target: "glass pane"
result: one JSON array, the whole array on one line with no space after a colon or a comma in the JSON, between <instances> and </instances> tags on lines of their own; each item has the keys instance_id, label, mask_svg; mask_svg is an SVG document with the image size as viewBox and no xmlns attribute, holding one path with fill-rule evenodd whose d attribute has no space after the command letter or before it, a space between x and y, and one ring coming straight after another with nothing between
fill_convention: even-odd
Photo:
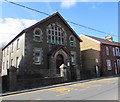
<instances>
[{"instance_id":1,"label":"glass pane","mask_svg":"<svg viewBox=\"0 0 120 102\"><path fill-rule=\"evenodd\" d=\"M40 53L39 52L35 52L35 57L40 56Z\"/></svg>"},{"instance_id":2,"label":"glass pane","mask_svg":"<svg viewBox=\"0 0 120 102\"><path fill-rule=\"evenodd\" d=\"M51 30L48 30L48 34L51 34Z\"/></svg>"},{"instance_id":3,"label":"glass pane","mask_svg":"<svg viewBox=\"0 0 120 102\"><path fill-rule=\"evenodd\" d=\"M53 36L54 35L54 31L52 31Z\"/></svg>"},{"instance_id":4,"label":"glass pane","mask_svg":"<svg viewBox=\"0 0 120 102\"><path fill-rule=\"evenodd\" d=\"M55 42L57 43L57 42L57 36L55 40L56 40Z\"/></svg>"},{"instance_id":5,"label":"glass pane","mask_svg":"<svg viewBox=\"0 0 120 102\"><path fill-rule=\"evenodd\" d=\"M62 36L64 36L63 32L61 35Z\"/></svg>"},{"instance_id":6,"label":"glass pane","mask_svg":"<svg viewBox=\"0 0 120 102\"><path fill-rule=\"evenodd\" d=\"M70 40L73 41L74 41L73 37L71 37Z\"/></svg>"},{"instance_id":7,"label":"glass pane","mask_svg":"<svg viewBox=\"0 0 120 102\"><path fill-rule=\"evenodd\" d=\"M54 30L54 27L52 27L52 30Z\"/></svg>"},{"instance_id":8,"label":"glass pane","mask_svg":"<svg viewBox=\"0 0 120 102\"><path fill-rule=\"evenodd\" d=\"M59 36L61 35L60 31L59 34L58 32Z\"/></svg>"},{"instance_id":9,"label":"glass pane","mask_svg":"<svg viewBox=\"0 0 120 102\"><path fill-rule=\"evenodd\" d=\"M36 35L40 35L40 31L38 30L36 30L35 33Z\"/></svg>"},{"instance_id":10,"label":"glass pane","mask_svg":"<svg viewBox=\"0 0 120 102\"><path fill-rule=\"evenodd\" d=\"M71 45L75 45L73 44L75 43L71 42L70 41Z\"/></svg>"},{"instance_id":11,"label":"glass pane","mask_svg":"<svg viewBox=\"0 0 120 102\"><path fill-rule=\"evenodd\" d=\"M64 38L62 38L62 44L64 44Z\"/></svg>"},{"instance_id":12,"label":"glass pane","mask_svg":"<svg viewBox=\"0 0 120 102\"><path fill-rule=\"evenodd\" d=\"M57 30L57 27L55 27L55 30Z\"/></svg>"},{"instance_id":13,"label":"glass pane","mask_svg":"<svg viewBox=\"0 0 120 102\"><path fill-rule=\"evenodd\" d=\"M35 40L37 41L40 41L40 36L35 36Z\"/></svg>"},{"instance_id":14,"label":"glass pane","mask_svg":"<svg viewBox=\"0 0 120 102\"><path fill-rule=\"evenodd\" d=\"M52 43L54 43L54 36L52 36Z\"/></svg>"},{"instance_id":15,"label":"glass pane","mask_svg":"<svg viewBox=\"0 0 120 102\"><path fill-rule=\"evenodd\" d=\"M51 36L49 36L48 41L51 42Z\"/></svg>"},{"instance_id":16,"label":"glass pane","mask_svg":"<svg viewBox=\"0 0 120 102\"><path fill-rule=\"evenodd\" d=\"M57 35L57 31L55 31L55 35Z\"/></svg>"}]
</instances>

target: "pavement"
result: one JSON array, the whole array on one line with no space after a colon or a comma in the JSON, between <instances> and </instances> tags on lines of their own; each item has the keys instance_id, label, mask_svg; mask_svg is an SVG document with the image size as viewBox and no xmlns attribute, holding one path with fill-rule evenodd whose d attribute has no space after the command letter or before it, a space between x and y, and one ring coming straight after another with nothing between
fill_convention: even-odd
<instances>
[{"instance_id":1,"label":"pavement","mask_svg":"<svg viewBox=\"0 0 120 102\"><path fill-rule=\"evenodd\" d=\"M65 83L53 85L43 87L35 88L24 90L19 91L11 92L2 93L1 96L4 96L18 94L28 92L32 92L33 91L47 89L57 87L65 86L74 84L87 82L97 80L108 78L112 78L117 76L108 76L106 77L102 77L91 79L84 80L72 82Z\"/></svg>"}]
</instances>

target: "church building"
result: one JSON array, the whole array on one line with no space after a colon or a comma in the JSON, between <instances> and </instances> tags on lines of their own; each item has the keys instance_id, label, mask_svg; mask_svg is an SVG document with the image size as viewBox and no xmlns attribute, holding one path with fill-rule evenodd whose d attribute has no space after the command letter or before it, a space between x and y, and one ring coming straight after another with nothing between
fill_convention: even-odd
<instances>
[{"instance_id":1,"label":"church building","mask_svg":"<svg viewBox=\"0 0 120 102\"><path fill-rule=\"evenodd\" d=\"M57 12L48 17L33 25L28 28L25 29L21 32L11 41L2 49L3 53L2 68L2 76L8 75L8 71L10 67L14 67L17 71L17 75L21 77L25 76L30 75L34 76L37 75L41 76L41 78L58 77L66 77L66 80L79 80L80 78L81 61L80 42L83 42L80 38L65 20L58 12ZM61 70L63 67L63 73L62 70Z\"/></svg>"}]
</instances>

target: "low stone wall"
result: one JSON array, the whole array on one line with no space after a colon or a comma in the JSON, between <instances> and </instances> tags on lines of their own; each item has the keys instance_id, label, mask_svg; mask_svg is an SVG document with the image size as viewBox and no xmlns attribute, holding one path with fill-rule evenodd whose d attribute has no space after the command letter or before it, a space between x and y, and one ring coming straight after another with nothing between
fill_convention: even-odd
<instances>
[{"instance_id":1,"label":"low stone wall","mask_svg":"<svg viewBox=\"0 0 120 102\"><path fill-rule=\"evenodd\" d=\"M64 82L64 78L62 77L53 77L51 78L34 78L30 79L32 78L28 79L18 79L16 84L17 88L17 90L21 90L26 89L35 88L39 87L44 86L55 84L61 83Z\"/></svg>"}]
</instances>

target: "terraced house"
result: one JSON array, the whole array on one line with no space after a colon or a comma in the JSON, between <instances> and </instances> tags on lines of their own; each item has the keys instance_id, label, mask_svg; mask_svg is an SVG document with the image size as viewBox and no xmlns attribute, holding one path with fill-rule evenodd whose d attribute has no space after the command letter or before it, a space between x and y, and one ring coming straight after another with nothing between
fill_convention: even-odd
<instances>
[{"instance_id":1,"label":"terraced house","mask_svg":"<svg viewBox=\"0 0 120 102\"><path fill-rule=\"evenodd\" d=\"M82 60L83 69L82 70L83 73L82 73L84 77L87 75L90 77L103 76L108 76L120 74L120 43L116 42L114 42L112 36L106 36L105 39L103 39L91 36L85 35L81 35L80 38L81 38L83 42L81 44Z\"/></svg>"},{"instance_id":2,"label":"terraced house","mask_svg":"<svg viewBox=\"0 0 120 102\"><path fill-rule=\"evenodd\" d=\"M32 76L33 77L37 75L42 78L59 78L64 79L65 77L64 73L67 73L67 80L71 80L71 79L75 80L79 80L80 78L80 69L81 65L80 54L80 44L81 40L77 34L75 32L58 12L57 12L52 15L44 19L28 28L24 30L19 34L10 42L2 49L3 53L2 70L2 74L3 76L8 75L7 69L8 69L8 71L11 66L17 68L17 74L20 78L28 76ZM63 72L63 74L61 74L60 65L62 68L61 64L65 68ZM56 81L59 82L59 81L60 80Z\"/></svg>"}]
</instances>

